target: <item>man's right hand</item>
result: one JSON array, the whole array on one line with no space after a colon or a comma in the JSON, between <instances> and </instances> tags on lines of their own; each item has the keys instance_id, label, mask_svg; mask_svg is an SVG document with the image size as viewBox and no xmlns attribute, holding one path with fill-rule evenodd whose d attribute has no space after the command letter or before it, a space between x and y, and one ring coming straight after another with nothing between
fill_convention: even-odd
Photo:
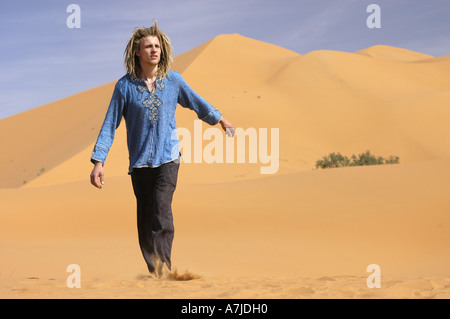
<instances>
[{"instance_id":1,"label":"man's right hand","mask_svg":"<svg viewBox=\"0 0 450 319\"><path fill-rule=\"evenodd\" d=\"M90 175L91 184L96 187L100 189L101 189L103 184L104 184L104 173L103 166L102 162L96 162L96 163Z\"/></svg>"}]
</instances>

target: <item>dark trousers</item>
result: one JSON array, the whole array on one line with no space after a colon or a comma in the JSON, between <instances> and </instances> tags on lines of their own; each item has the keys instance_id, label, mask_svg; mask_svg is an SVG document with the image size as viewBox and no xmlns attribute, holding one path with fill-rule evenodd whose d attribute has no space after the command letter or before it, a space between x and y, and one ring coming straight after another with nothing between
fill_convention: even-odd
<instances>
[{"instance_id":1,"label":"dark trousers","mask_svg":"<svg viewBox=\"0 0 450 319\"><path fill-rule=\"evenodd\" d=\"M176 186L180 162L176 160L171 162L163 164L155 168L141 168L133 169L131 175L134 193L137 201L137 220L139 243L143 256L151 273L155 273L156 263L160 262L165 263L171 271L171 254L174 232L173 218L171 205L173 196Z\"/></svg>"}]
</instances>

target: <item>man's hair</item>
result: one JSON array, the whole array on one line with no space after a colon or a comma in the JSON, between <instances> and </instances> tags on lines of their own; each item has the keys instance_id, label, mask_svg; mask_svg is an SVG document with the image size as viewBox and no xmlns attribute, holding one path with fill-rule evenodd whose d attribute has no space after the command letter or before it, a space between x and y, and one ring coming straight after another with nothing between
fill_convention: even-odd
<instances>
[{"instance_id":1,"label":"man's hair","mask_svg":"<svg viewBox=\"0 0 450 319\"><path fill-rule=\"evenodd\" d=\"M158 64L157 76L161 76L163 78L168 74L170 67L173 61L171 44L170 40L165 33L160 30L157 26L157 22L155 19L153 26L148 28L140 28L142 27L135 28L126 47L124 54L125 60L125 66L128 74L130 74L133 78L138 79L143 76L139 58L136 54L136 51L140 49L141 39L148 36L154 36L158 38L161 46L161 51L160 60Z\"/></svg>"}]
</instances>

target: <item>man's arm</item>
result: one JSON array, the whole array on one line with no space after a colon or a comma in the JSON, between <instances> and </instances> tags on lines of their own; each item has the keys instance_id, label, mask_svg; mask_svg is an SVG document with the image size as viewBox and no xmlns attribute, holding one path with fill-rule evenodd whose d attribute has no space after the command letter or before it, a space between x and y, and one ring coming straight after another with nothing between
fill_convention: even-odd
<instances>
[{"instance_id":1,"label":"man's arm","mask_svg":"<svg viewBox=\"0 0 450 319\"><path fill-rule=\"evenodd\" d=\"M91 157L91 162L95 165L90 176L90 180L92 185L100 189L104 183L104 173L103 166L115 136L115 132L121 121L123 114L123 112L126 102L123 95L120 90L119 83L116 83L112 98L109 106L101 129Z\"/></svg>"},{"instance_id":2,"label":"man's arm","mask_svg":"<svg viewBox=\"0 0 450 319\"><path fill-rule=\"evenodd\" d=\"M182 107L189 108L197 113L199 119L211 125L216 125L214 124L220 123L227 136L234 136L235 131L233 125L227 120L222 116L222 113L209 103L202 97L195 92L187 83L180 74L174 73L178 78L180 89L179 93L178 102Z\"/></svg>"},{"instance_id":3,"label":"man's arm","mask_svg":"<svg viewBox=\"0 0 450 319\"><path fill-rule=\"evenodd\" d=\"M179 91L178 102L182 107L191 109L196 113L199 119L211 125L216 125L220 120L223 114L208 102L201 96L194 91L187 83L180 74L175 72L174 74L177 78L179 86Z\"/></svg>"}]
</instances>

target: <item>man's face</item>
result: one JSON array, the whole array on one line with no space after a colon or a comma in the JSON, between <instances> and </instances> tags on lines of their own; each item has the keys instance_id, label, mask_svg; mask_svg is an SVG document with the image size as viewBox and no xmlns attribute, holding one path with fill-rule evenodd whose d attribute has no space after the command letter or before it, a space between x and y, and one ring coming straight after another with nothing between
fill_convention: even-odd
<instances>
[{"instance_id":1,"label":"man's face","mask_svg":"<svg viewBox=\"0 0 450 319\"><path fill-rule=\"evenodd\" d=\"M158 38L154 36L148 36L141 39L140 44L140 49L136 51L136 54L139 58L142 65L146 64L157 65L160 60L161 50L160 43Z\"/></svg>"}]
</instances>

